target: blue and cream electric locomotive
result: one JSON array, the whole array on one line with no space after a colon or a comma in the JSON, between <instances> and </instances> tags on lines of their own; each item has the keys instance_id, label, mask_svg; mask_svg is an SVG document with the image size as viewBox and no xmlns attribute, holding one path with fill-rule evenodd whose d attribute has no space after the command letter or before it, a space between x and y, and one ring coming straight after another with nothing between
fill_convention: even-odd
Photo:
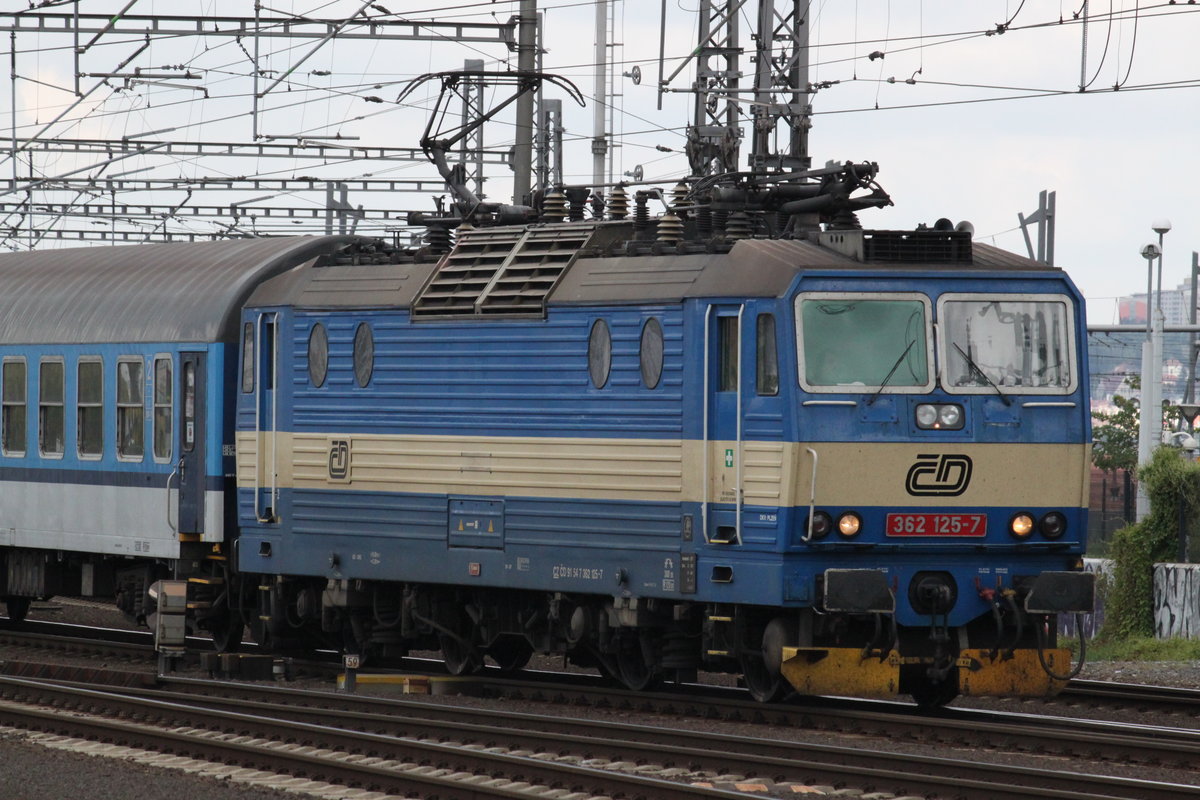
<instances>
[{"instance_id":1,"label":"blue and cream electric locomotive","mask_svg":"<svg viewBox=\"0 0 1200 800\"><path fill-rule=\"evenodd\" d=\"M1045 695L1061 689L1072 665L1056 634L1057 615L1091 610L1093 577L1082 572L1090 437L1082 298L1063 272L990 247L953 228L864 232L845 213L789 213L826 202L850 210L842 191L794 200L804 187L783 186L750 202L699 187L654 218L641 191L631 220L622 186L608 198L608 214L584 221L587 193L571 192L570 222L561 197L545 197L541 220L470 228L452 219L415 253L355 235L0 255L0 356L3 360L3 428L0 442L2 595L18 618L36 596L113 593L130 616L145 617L147 589L158 578L187 580L192 625L232 649L248 630L267 646L397 654L439 648L451 672L468 674L488 661L517 670L535 653L564 655L637 688L706 671L739 673L756 698L772 699L789 686L802 693L913 697L932 705L963 695Z\"/></svg>"}]
</instances>

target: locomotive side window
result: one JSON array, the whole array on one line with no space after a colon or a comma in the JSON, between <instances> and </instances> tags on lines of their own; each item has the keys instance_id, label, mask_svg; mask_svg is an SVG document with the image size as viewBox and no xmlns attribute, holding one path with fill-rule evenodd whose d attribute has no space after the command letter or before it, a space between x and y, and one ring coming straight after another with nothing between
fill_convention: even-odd
<instances>
[{"instance_id":1,"label":"locomotive side window","mask_svg":"<svg viewBox=\"0 0 1200 800\"><path fill-rule=\"evenodd\" d=\"M359 324L355 334L353 355L355 376L357 385L364 388L368 385L373 374L374 348L373 336L370 326L364 322Z\"/></svg>"},{"instance_id":2,"label":"locomotive side window","mask_svg":"<svg viewBox=\"0 0 1200 800\"><path fill-rule=\"evenodd\" d=\"M154 359L153 422L153 452L156 460L166 461L171 458L173 446L172 434L173 420L173 393L172 362L170 356L161 356Z\"/></svg>"},{"instance_id":3,"label":"locomotive side window","mask_svg":"<svg viewBox=\"0 0 1200 800\"><path fill-rule=\"evenodd\" d=\"M1052 295L945 295L940 300L942 383L948 392L967 394L1018 392L1024 394L1065 394L1074 390L1076 381L1070 307L1068 298Z\"/></svg>"},{"instance_id":4,"label":"locomotive side window","mask_svg":"<svg viewBox=\"0 0 1200 800\"><path fill-rule=\"evenodd\" d=\"M64 409L64 363L60 360L43 360L39 366L39 451L42 456L61 457L64 452L65 432Z\"/></svg>"},{"instance_id":5,"label":"locomotive side window","mask_svg":"<svg viewBox=\"0 0 1200 800\"><path fill-rule=\"evenodd\" d=\"M718 318L718 350L719 356L718 391L737 391L738 370L739 318L734 316L723 316Z\"/></svg>"},{"instance_id":6,"label":"locomotive side window","mask_svg":"<svg viewBox=\"0 0 1200 800\"><path fill-rule=\"evenodd\" d=\"M646 321L643 327L640 346L640 364L643 383L648 389L655 389L658 385L662 375L664 351L663 330L661 324L657 318L652 317Z\"/></svg>"},{"instance_id":7,"label":"locomotive side window","mask_svg":"<svg viewBox=\"0 0 1200 800\"><path fill-rule=\"evenodd\" d=\"M26 362L20 358L3 361L3 405L2 434L0 440L4 456L24 456L26 449Z\"/></svg>"},{"instance_id":8,"label":"locomotive side window","mask_svg":"<svg viewBox=\"0 0 1200 800\"><path fill-rule=\"evenodd\" d=\"M612 347L611 336L607 323L602 319L597 319L593 324L589 335L588 356L589 372L592 384L597 389L603 388L607 384L611 366L611 351Z\"/></svg>"},{"instance_id":9,"label":"locomotive side window","mask_svg":"<svg viewBox=\"0 0 1200 800\"><path fill-rule=\"evenodd\" d=\"M318 322L313 327L309 335L307 356L310 381L314 387L320 388L326 380L328 363L328 340L326 331L324 326Z\"/></svg>"},{"instance_id":10,"label":"locomotive side window","mask_svg":"<svg viewBox=\"0 0 1200 800\"><path fill-rule=\"evenodd\" d=\"M77 366L77 448L79 456L87 458L98 458L103 452L103 364L97 359L81 359Z\"/></svg>"},{"instance_id":11,"label":"locomotive side window","mask_svg":"<svg viewBox=\"0 0 1200 800\"><path fill-rule=\"evenodd\" d=\"M801 385L810 392L873 393L881 391L907 393L927 391L932 388L931 363L930 306L928 298L922 295L879 293L806 293L797 298L797 313Z\"/></svg>"},{"instance_id":12,"label":"locomotive side window","mask_svg":"<svg viewBox=\"0 0 1200 800\"><path fill-rule=\"evenodd\" d=\"M766 396L776 396L779 391L779 371L777 351L775 318L773 314L760 314L757 318L756 361L756 394Z\"/></svg>"},{"instance_id":13,"label":"locomotive side window","mask_svg":"<svg viewBox=\"0 0 1200 800\"><path fill-rule=\"evenodd\" d=\"M139 359L119 359L117 365L117 451L120 458L141 461L144 455L144 398L143 361Z\"/></svg>"},{"instance_id":14,"label":"locomotive side window","mask_svg":"<svg viewBox=\"0 0 1200 800\"><path fill-rule=\"evenodd\" d=\"M242 342L242 374L241 387L243 393L253 393L255 384L254 380L255 354L254 323L248 322L244 324Z\"/></svg>"}]
</instances>

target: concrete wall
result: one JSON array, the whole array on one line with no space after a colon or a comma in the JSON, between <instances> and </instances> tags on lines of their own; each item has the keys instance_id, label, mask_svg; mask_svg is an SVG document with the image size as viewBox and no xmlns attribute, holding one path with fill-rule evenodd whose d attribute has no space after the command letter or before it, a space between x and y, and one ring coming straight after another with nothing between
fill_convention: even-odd
<instances>
[{"instance_id":1,"label":"concrete wall","mask_svg":"<svg viewBox=\"0 0 1200 800\"><path fill-rule=\"evenodd\" d=\"M1162 563L1154 566L1154 607L1155 635L1157 639L1179 638L1200 639L1200 565Z\"/></svg>"}]
</instances>

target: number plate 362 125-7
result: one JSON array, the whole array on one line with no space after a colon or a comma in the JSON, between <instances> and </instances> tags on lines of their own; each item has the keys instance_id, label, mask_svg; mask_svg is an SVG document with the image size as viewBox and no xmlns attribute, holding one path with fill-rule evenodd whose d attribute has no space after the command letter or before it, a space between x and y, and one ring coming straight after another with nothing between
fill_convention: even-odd
<instances>
[{"instance_id":1,"label":"number plate 362 125-7","mask_svg":"<svg viewBox=\"0 0 1200 800\"><path fill-rule=\"evenodd\" d=\"M965 513L940 513L918 514L887 514L886 536L897 536L970 537L982 537L986 535L986 515Z\"/></svg>"}]
</instances>

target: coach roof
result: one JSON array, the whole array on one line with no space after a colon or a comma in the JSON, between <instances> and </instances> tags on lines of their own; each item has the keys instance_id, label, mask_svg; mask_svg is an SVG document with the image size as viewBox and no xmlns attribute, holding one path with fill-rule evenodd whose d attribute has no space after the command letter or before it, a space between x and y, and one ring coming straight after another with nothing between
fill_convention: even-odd
<instances>
[{"instance_id":1,"label":"coach roof","mask_svg":"<svg viewBox=\"0 0 1200 800\"><path fill-rule=\"evenodd\" d=\"M235 341L240 307L257 284L271 276L336 250L358 237L324 236L224 240L214 242L61 249L0 255L0 344L35 343L194 342Z\"/></svg>"}]
</instances>

